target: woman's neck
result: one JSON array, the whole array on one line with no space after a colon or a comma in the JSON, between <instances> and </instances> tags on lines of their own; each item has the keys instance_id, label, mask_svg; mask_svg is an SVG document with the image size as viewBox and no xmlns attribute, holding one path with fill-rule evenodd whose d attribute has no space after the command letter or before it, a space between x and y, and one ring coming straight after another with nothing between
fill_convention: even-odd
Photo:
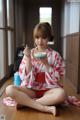
<instances>
[{"instance_id":1,"label":"woman's neck","mask_svg":"<svg viewBox=\"0 0 80 120\"><path fill-rule=\"evenodd\" d=\"M40 48L37 48L37 51L44 51L48 48L42 48L44 49Z\"/></svg>"},{"instance_id":2,"label":"woman's neck","mask_svg":"<svg viewBox=\"0 0 80 120\"><path fill-rule=\"evenodd\" d=\"M42 47L37 47L37 50L40 51L44 51L48 48L47 47L41 48Z\"/></svg>"}]
</instances>

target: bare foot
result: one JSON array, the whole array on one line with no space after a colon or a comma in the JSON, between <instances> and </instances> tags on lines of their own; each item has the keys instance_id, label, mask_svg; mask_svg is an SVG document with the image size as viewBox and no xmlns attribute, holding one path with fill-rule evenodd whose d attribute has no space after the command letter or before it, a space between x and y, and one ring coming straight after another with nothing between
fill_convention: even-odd
<instances>
[{"instance_id":1,"label":"bare foot","mask_svg":"<svg viewBox=\"0 0 80 120\"><path fill-rule=\"evenodd\" d=\"M71 104L72 105L79 107L80 107L80 100L78 99L74 96L68 96L67 102Z\"/></svg>"},{"instance_id":2,"label":"bare foot","mask_svg":"<svg viewBox=\"0 0 80 120\"><path fill-rule=\"evenodd\" d=\"M54 106L45 106L45 109L48 111L46 112L52 113L55 117L57 112L56 111L56 107Z\"/></svg>"}]
</instances>

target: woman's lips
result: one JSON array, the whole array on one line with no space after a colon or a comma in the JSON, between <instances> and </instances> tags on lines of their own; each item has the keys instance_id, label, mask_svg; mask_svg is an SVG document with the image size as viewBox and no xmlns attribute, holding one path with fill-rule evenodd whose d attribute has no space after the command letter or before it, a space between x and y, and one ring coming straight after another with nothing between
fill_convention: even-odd
<instances>
[{"instance_id":1,"label":"woman's lips","mask_svg":"<svg viewBox=\"0 0 80 120\"><path fill-rule=\"evenodd\" d=\"M38 46L45 46L41 44L41 45Z\"/></svg>"}]
</instances>

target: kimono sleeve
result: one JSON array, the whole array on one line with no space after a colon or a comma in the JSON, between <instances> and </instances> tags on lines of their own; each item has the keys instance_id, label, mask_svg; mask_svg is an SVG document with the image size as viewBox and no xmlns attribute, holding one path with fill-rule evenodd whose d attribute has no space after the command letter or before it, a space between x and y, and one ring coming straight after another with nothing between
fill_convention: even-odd
<instances>
[{"instance_id":1,"label":"kimono sleeve","mask_svg":"<svg viewBox=\"0 0 80 120\"><path fill-rule=\"evenodd\" d=\"M21 80L21 81L25 81L28 82L34 80L34 73L35 75L34 70L33 66L30 72L27 72L26 69L26 62L23 58L19 67L19 73Z\"/></svg>"},{"instance_id":2,"label":"kimono sleeve","mask_svg":"<svg viewBox=\"0 0 80 120\"><path fill-rule=\"evenodd\" d=\"M56 52L55 54L52 54L52 59L51 57L52 61L51 67L50 67L48 72L46 72L46 78L49 84L50 83L55 83L59 81L62 76L64 76L65 72L65 65L63 60L59 53Z\"/></svg>"}]
</instances>

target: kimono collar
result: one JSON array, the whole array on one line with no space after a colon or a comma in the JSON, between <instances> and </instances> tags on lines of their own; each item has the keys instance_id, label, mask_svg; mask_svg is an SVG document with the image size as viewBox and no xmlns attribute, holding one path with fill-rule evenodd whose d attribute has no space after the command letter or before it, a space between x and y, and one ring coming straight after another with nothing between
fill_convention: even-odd
<instances>
[{"instance_id":1,"label":"kimono collar","mask_svg":"<svg viewBox=\"0 0 80 120\"><path fill-rule=\"evenodd\" d=\"M50 48L47 48L47 50L46 48L44 52L48 53L49 52L54 51ZM34 50L38 50L37 46L35 49L34 47Z\"/></svg>"}]
</instances>

